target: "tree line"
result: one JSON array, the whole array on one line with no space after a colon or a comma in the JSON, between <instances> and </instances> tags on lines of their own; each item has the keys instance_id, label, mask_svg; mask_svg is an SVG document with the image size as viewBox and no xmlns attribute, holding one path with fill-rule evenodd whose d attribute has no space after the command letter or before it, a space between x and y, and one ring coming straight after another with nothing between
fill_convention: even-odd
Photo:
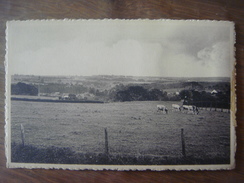
<instances>
[{"instance_id":1,"label":"tree line","mask_svg":"<svg viewBox=\"0 0 244 183\"><path fill-rule=\"evenodd\" d=\"M209 101L213 102L230 103L230 88L226 91L219 91L213 95L209 92L203 91L205 90L200 91L193 89L187 89L181 90L178 94L174 93L169 94L167 92L153 87L149 88L139 85L127 85L119 84L109 89L104 90L100 90L94 87L88 87L81 85L77 85L67 86L63 84L50 84L40 86L40 93L50 93L55 92L75 94L85 93L85 92L93 94L96 100L99 99L105 101L117 101L121 102L128 101L177 101L184 100L185 104L189 103L204 102L209 102ZM19 83L11 85L11 95L38 95L38 86L36 85L27 84L19 82Z\"/></svg>"}]
</instances>

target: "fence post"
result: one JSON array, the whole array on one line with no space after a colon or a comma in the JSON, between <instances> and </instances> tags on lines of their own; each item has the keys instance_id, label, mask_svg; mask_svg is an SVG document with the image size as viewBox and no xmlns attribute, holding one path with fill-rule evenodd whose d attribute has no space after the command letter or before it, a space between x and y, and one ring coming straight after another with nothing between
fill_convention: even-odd
<instances>
[{"instance_id":1,"label":"fence post","mask_svg":"<svg viewBox=\"0 0 244 183\"><path fill-rule=\"evenodd\" d=\"M182 127L181 132L181 136L182 150L182 154L185 158L186 155L185 150L185 141L184 134L184 130Z\"/></svg>"},{"instance_id":2,"label":"fence post","mask_svg":"<svg viewBox=\"0 0 244 183\"><path fill-rule=\"evenodd\" d=\"M22 146L25 146L25 140L24 127L22 123L20 127L21 129L21 134Z\"/></svg>"},{"instance_id":3,"label":"fence post","mask_svg":"<svg viewBox=\"0 0 244 183\"><path fill-rule=\"evenodd\" d=\"M108 139L107 128L104 128L105 134L105 153L108 157L109 153L108 144Z\"/></svg>"}]
</instances>

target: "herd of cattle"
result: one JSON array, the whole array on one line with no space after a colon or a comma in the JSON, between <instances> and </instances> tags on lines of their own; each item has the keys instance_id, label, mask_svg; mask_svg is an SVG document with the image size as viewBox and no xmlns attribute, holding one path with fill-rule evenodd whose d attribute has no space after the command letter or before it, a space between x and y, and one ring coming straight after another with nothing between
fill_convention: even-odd
<instances>
[{"instance_id":1,"label":"herd of cattle","mask_svg":"<svg viewBox=\"0 0 244 183\"><path fill-rule=\"evenodd\" d=\"M199 114L199 111L197 107L193 105L183 105L181 106L177 104L172 104L172 111L182 111L180 112L186 113ZM166 106L162 105L157 105L157 110L158 112L161 111L165 113L166 114L168 114L168 110Z\"/></svg>"}]
</instances>

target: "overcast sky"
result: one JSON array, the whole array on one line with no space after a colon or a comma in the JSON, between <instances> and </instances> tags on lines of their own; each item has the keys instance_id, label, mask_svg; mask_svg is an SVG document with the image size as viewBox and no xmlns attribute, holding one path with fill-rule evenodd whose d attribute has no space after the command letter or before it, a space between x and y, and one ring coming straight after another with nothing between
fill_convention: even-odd
<instances>
[{"instance_id":1,"label":"overcast sky","mask_svg":"<svg viewBox=\"0 0 244 183\"><path fill-rule=\"evenodd\" d=\"M15 21L8 23L8 62L10 74L47 75L117 75L179 77L229 77L232 68L231 61L233 54L233 23L220 22L186 21L151 21L147 20L141 21L109 21L103 20L101 21Z\"/></svg>"}]
</instances>

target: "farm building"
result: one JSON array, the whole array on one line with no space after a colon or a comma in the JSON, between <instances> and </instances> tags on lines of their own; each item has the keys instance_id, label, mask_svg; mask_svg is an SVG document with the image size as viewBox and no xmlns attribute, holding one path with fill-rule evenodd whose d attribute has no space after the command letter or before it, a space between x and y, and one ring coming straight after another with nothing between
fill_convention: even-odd
<instances>
[{"instance_id":1,"label":"farm building","mask_svg":"<svg viewBox=\"0 0 244 183\"><path fill-rule=\"evenodd\" d=\"M58 98L61 100L77 100L77 98L75 94L64 94L60 97Z\"/></svg>"},{"instance_id":2,"label":"farm building","mask_svg":"<svg viewBox=\"0 0 244 183\"><path fill-rule=\"evenodd\" d=\"M213 95L217 94L218 92L216 90L212 90L211 93Z\"/></svg>"}]
</instances>

